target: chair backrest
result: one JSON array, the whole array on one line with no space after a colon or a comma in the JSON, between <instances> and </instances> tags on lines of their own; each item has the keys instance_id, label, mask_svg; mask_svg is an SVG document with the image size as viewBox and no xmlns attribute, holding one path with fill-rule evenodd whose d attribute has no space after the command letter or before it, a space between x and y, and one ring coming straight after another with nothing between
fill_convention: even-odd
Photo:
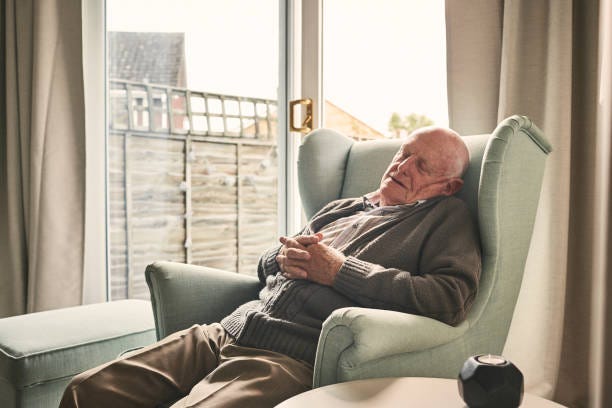
<instances>
[{"instance_id":1,"label":"chair backrest","mask_svg":"<svg viewBox=\"0 0 612 408\"><path fill-rule=\"evenodd\" d=\"M470 165L464 177L464 186L457 195L466 202L479 226L483 259L483 268L478 295L466 321L471 327L468 340L475 349L501 353L505 342L522 280L524 267L531 238L544 170L545 159L551 148L539 129L526 117L516 115L502 121L491 134L468 136L464 137L470 151ZM383 173L401 144L401 140L381 140L356 142L330 129L318 129L308 135L300 148L298 163L299 188L305 213L309 218L327 203L338 198L355 197L377 189Z\"/></svg>"}]
</instances>

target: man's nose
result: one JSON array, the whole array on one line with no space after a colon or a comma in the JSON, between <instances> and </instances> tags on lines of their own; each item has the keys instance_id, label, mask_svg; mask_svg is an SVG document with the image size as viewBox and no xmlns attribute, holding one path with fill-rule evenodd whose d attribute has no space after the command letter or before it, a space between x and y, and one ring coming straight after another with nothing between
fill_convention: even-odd
<instances>
[{"instance_id":1,"label":"man's nose","mask_svg":"<svg viewBox=\"0 0 612 408\"><path fill-rule=\"evenodd\" d=\"M397 167L397 171L402 174L404 174L410 169L412 161L412 157L407 157L399 163Z\"/></svg>"}]
</instances>

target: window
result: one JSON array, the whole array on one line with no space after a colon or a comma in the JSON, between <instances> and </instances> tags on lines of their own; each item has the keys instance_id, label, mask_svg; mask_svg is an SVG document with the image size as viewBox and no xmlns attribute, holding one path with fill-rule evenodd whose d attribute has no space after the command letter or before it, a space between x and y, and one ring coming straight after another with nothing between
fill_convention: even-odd
<instances>
[{"instance_id":1,"label":"window","mask_svg":"<svg viewBox=\"0 0 612 408\"><path fill-rule=\"evenodd\" d=\"M167 260L204 265L254 275L258 258L263 250L276 242L278 234L277 211L279 156L277 149L278 30L278 2L238 0L219 1L191 0L107 0L108 88L107 186L108 196L111 299L148 298L148 290L143 276L146 265L156 260Z\"/></svg>"},{"instance_id":2,"label":"window","mask_svg":"<svg viewBox=\"0 0 612 408\"><path fill-rule=\"evenodd\" d=\"M324 126L336 129L359 140L401 136L419 127L432 124L448 126L446 79L446 41L444 0L324 0L323 5L323 83L325 99L325 117Z\"/></svg>"}]
</instances>

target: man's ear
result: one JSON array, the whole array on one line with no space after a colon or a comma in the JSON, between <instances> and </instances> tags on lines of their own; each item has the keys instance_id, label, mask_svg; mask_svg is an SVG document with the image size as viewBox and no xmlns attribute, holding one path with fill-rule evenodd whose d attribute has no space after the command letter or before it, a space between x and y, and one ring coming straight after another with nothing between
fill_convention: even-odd
<instances>
[{"instance_id":1,"label":"man's ear","mask_svg":"<svg viewBox=\"0 0 612 408\"><path fill-rule=\"evenodd\" d=\"M462 188L463 184L463 180L459 177L455 177L450 179L446 181L445 186L443 191L443 195L449 196L454 194L460 190Z\"/></svg>"}]
</instances>

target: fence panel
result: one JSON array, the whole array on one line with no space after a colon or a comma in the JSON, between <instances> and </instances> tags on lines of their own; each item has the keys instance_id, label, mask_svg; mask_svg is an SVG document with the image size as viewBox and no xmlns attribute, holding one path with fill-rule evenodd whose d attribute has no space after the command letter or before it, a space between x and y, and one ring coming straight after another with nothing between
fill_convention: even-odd
<instances>
[{"instance_id":1,"label":"fence panel","mask_svg":"<svg viewBox=\"0 0 612 408\"><path fill-rule=\"evenodd\" d=\"M156 260L169 260L209 266L242 273L255 274L257 260L261 252L277 241L277 194L276 102L272 100L213 94L157 85L111 79L109 90L110 108L108 148L108 177L111 295L113 299L130 298L149 298L143 275L146 265Z\"/></svg>"}]
</instances>

